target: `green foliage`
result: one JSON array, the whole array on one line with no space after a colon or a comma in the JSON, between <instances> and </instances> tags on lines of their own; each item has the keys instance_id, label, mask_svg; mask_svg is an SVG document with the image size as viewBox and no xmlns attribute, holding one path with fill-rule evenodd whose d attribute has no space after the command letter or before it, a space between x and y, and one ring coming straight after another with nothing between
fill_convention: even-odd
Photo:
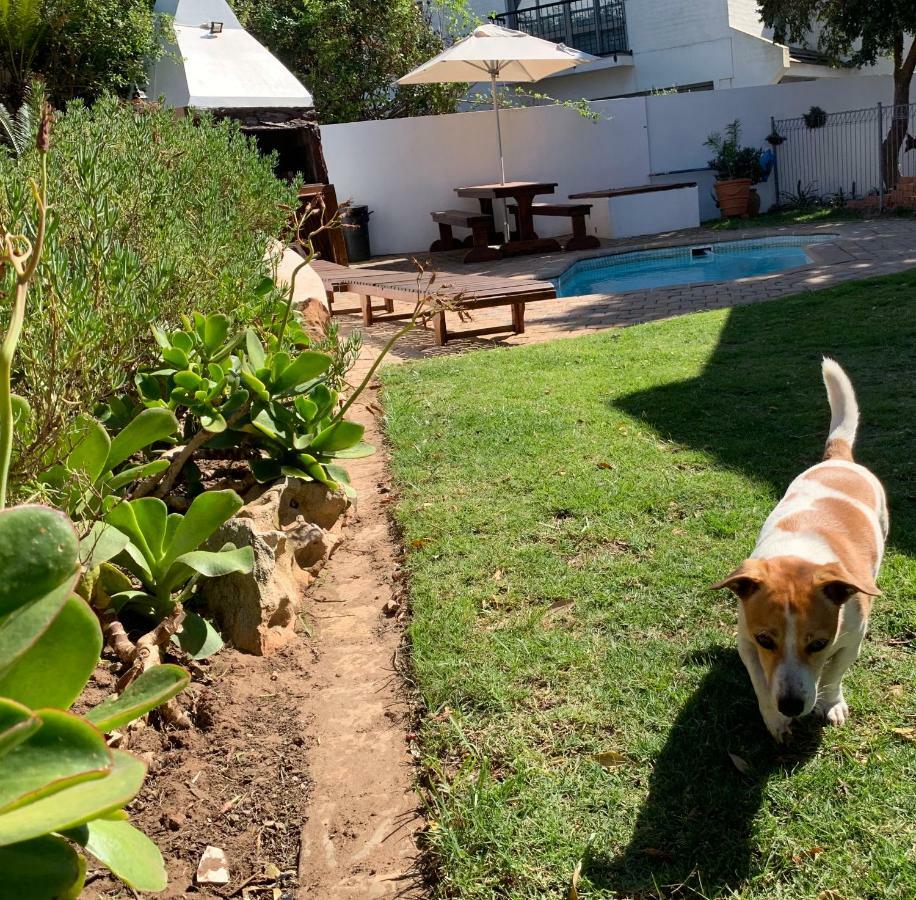
<instances>
[{"instance_id":1,"label":"green foliage","mask_svg":"<svg viewBox=\"0 0 916 900\"><path fill-rule=\"evenodd\" d=\"M251 469L258 481L265 482L288 476L319 482L352 495L347 474L336 460L362 457L374 451L362 441L364 427L344 420L338 414L339 394L328 382L339 378L332 355L310 349L288 350L287 332L292 331L293 343L307 346L308 337L283 315L264 343L253 328L230 338L228 320L217 315L203 316L195 312L193 320L185 319L185 328L169 334L154 328L163 366L136 376L141 399L151 408L162 407L187 413L185 439L203 436L201 445L213 448L246 447L252 452Z\"/></svg>"},{"instance_id":2,"label":"green foliage","mask_svg":"<svg viewBox=\"0 0 916 900\"><path fill-rule=\"evenodd\" d=\"M810 129L822 128L827 122L827 112L820 107L813 105L808 112L802 115L805 125Z\"/></svg>"},{"instance_id":3,"label":"green foliage","mask_svg":"<svg viewBox=\"0 0 916 900\"><path fill-rule=\"evenodd\" d=\"M53 194L46 250L31 293L30 314L24 326L17 390L32 406L31 426L21 446L15 472L20 480L46 468L45 453L55 434L68 430L68 421L123 392L135 370L153 361L156 349L149 340L150 321L168 330L180 324L180 316L198 308L203 314L230 311L238 327L272 312L277 295L262 288L269 269L263 257L266 244L282 230L287 214L282 205L293 201L291 189L274 178L269 161L261 158L233 123L196 124L167 110L133 108L106 97L89 109L74 103L57 122L49 165ZM0 221L27 234L34 230L32 199L25 178L38 170L37 154L31 150L19 160L0 152Z\"/></svg>"},{"instance_id":4,"label":"green foliage","mask_svg":"<svg viewBox=\"0 0 916 900\"><path fill-rule=\"evenodd\" d=\"M136 481L164 471L168 466L168 461L160 458L138 461L131 459L138 453L157 443L170 439L178 430L178 421L169 409L143 409L112 438L101 423L93 417L83 416L75 421L59 446L53 449L51 457L64 459L39 475L38 481L44 485L56 505L75 518L86 519L112 507L127 486Z\"/></svg>"},{"instance_id":5,"label":"green foliage","mask_svg":"<svg viewBox=\"0 0 916 900\"><path fill-rule=\"evenodd\" d=\"M817 46L837 64L870 65L885 57L893 55L899 38L904 34L916 32L916 6L908 0L805 0L758 0L760 15L766 25L774 28L776 40L804 45L814 31L817 35ZM909 55L916 58L916 54L911 50Z\"/></svg>"},{"instance_id":6,"label":"green foliage","mask_svg":"<svg viewBox=\"0 0 916 900\"><path fill-rule=\"evenodd\" d=\"M129 588L110 595L114 608L120 610L127 606L160 620L171 614L177 604L190 600L200 578L250 572L254 561L252 547L236 548L229 543L216 552L199 549L221 525L242 507L242 501L233 490L205 492L196 497L185 514L169 514L165 503L157 498L147 497L121 503L113 508L106 517L106 523L130 538L129 543L114 561L140 581L142 591ZM187 611L178 642L196 659L217 651L221 645L211 626L194 613Z\"/></svg>"},{"instance_id":7,"label":"green foliage","mask_svg":"<svg viewBox=\"0 0 916 900\"><path fill-rule=\"evenodd\" d=\"M166 406L171 410L185 409L200 423L200 427L215 434L226 430L226 418L247 404L248 392L240 388L239 377L230 355L243 338L243 334L229 338L230 319L220 312L205 316L195 311L192 319L182 316L183 328L168 334L154 325L153 332L165 367L138 375L137 383L141 398L149 407Z\"/></svg>"},{"instance_id":8,"label":"green foliage","mask_svg":"<svg viewBox=\"0 0 916 900\"><path fill-rule=\"evenodd\" d=\"M762 148L741 147L740 138L741 126L739 120L735 120L726 126L724 133L716 132L710 134L704 144L715 152L716 156L707 163L716 172L718 180L741 179L747 178L755 185L759 182L763 173L761 162Z\"/></svg>"},{"instance_id":9,"label":"green foliage","mask_svg":"<svg viewBox=\"0 0 916 900\"><path fill-rule=\"evenodd\" d=\"M18 103L29 78L39 75L47 86L50 96L58 103L78 97L93 101L106 91L127 95L134 86L145 82L146 62L158 55L157 22L149 0L4 0L0 6L0 96L7 102Z\"/></svg>"},{"instance_id":10,"label":"green foliage","mask_svg":"<svg viewBox=\"0 0 916 900\"><path fill-rule=\"evenodd\" d=\"M394 81L444 49L440 29L451 34L466 32L473 20L465 0L445 0L433 14L412 0L394 0L384 3L360 0L242 0L233 5L243 24L276 55L312 90L320 120L329 123L453 112L466 87L459 84L393 87ZM438 18L435 28L431 16Z\"/></svg>"},{"instance_id":11,"label":"green foliage","mask_svg":"<svg viewBox=\"0 0 916 900\"><path fill-rule=\"evenodd\" d=\"M33 124L33 103L29 91L15 114L10 113L6 106L0 103L0 136L15 156L22 156L27 150L32 141L35 132Z\"/></svg>"},{"instance_id":12,"label":"green foliage","mask_svg":"<svg viewBox=\"0 0 916 900\"><path fill-rule=\"evenodd\" d=\"M188 682L188 674L176 666L160 666L140 676L122 697L109 699L82 717L67 711L83 689L99 659L102 637L97 617L73 591L79 573L77 537L64 514L41 506L20 506L0 512L0 564L5 577L0 592L0 869L3 873L0 897L75 897L81 891L86 865L76 846L83 848L136 890L155 891L165 888L165 868L155 844L130 825L121 810L138 792L145 774L144 766L128 754L108 747L102 733L131 721L179 693Z\"/></svg>"}]
</instances>

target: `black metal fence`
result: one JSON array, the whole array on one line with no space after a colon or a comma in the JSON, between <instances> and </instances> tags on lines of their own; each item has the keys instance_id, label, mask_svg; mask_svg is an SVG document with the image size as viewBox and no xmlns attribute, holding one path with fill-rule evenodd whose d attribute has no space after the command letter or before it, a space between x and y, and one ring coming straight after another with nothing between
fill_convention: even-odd
<instances>
[{"instance_id":1,"label":"black metal fence","mask_svg":"<svg viewBox=\"0 0 916 900\"><path fill-rule=\"evenodd\" d=\"M494 16L497 23L556 43L561 42L570 47L596 55L603 56L629 51L624 0L559 0L559 2L539 3L535 6L516 10Z\"/></svg>"},{"instance_id":2,"label":"black metal fence","mask_svg":"<svg viewBox=\"0 0 916 900\"><path fill-rule=\"evenodd\" d=\"M886 107L880 103L873 107L826 114L814 107L806 116L772 121L771 143L776 142L776 189L779 202L797 206L815 202L827 202L839 205L873 206L879 209L905 204L901 195L899 177L916 177L916 104Z\"/></svg>"}]
</instances>

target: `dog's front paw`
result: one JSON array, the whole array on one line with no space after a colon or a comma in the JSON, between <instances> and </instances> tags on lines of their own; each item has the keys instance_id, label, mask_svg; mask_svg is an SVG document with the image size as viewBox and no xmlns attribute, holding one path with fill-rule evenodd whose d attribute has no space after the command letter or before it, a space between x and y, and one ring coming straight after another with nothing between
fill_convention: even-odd
<instances>
[{"instance_id":1,"label":"dog's front paw","mask_svg":"<svg viewBox=\"0 0 916 900\"><path fill-rule=\"evenodd\" d=\"M786 743L791 737L791 729L792 719L783 715L777 710L762 712L766 727L776 742L782 744Z\"/></svg>"},{"instance_id":2,"label":"dog's front paw","mask_svg":"<svg viewBox=\"0 0 916 900\"><path fill-rule=\"evenodd\" d=\"M835 726L842 726L846 721L849 715L849 707L843 698L818 707L817 712L824 720L828 724Z\"/></svg>"}]
</instances>

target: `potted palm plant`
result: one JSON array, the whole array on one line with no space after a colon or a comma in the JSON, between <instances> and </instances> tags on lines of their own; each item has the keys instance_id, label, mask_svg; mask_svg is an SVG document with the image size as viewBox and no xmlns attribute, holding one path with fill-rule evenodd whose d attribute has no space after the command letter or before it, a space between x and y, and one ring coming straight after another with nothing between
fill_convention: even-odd
<instances>
[{"instance_id":1,"label":"potted palm plant","mask_svg":"<svg viewBox=\"0 0 916 900\"><path fill-rule=\"evenodd\" d=\"M716 173L715 192L722 217L737 216L747 217L751 186L759 182L763 172L761 162L762 149L750 147L742 147L740 141L741 124L739 120L735 120L726 126L724 132L713 132L703 144L715 151L715 157L709 161L709 165Z\"/></svg>"}]
</instances>

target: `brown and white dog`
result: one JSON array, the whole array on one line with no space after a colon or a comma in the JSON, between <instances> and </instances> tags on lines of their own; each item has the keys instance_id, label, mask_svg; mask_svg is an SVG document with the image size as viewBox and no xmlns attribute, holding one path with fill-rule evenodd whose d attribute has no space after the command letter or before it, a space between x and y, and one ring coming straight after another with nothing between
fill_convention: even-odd
<instances>
[{"instance_id":1,"label":"brown and white dog","mask_svg":"<svg viewBox=\"0 0 916 900\"><path fill-rule=\"evenodd\" d=\"M766 726L777 742L789 737L792 720L815 711L832 725L843 725L849 712L842 690L842 676L857 657L868 623L872 597L881 594L875 583L882 557L888 528L886 497L881 483L869 470L853 461L852 449L858 424L858 406L850 379L835 361L825 358L821 367L831 410L831 423L823 460L797 477L766 520L751 557L713 588L727 587L739 597L738 648L751 679Z\"/></svg>"}]
</instances>

